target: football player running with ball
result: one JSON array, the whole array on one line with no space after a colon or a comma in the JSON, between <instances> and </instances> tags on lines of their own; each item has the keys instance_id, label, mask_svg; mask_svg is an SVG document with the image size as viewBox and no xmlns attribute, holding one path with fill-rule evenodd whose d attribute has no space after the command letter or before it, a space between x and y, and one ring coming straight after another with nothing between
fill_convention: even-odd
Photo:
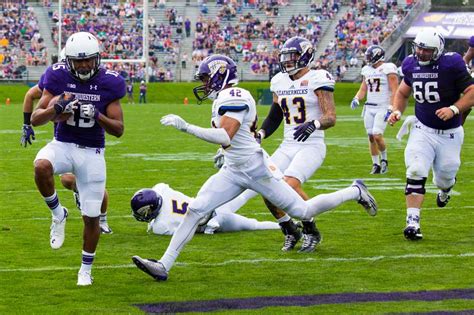
<instances>
[{"instance_id":1,"label":"football player running with ball","mask_svg":"<svg viewBox=\"0 0 474 315\"><path fill-rule=\"evenodd\" d=\"M329 205L334 207L348 200L358 200L369 213L375 215L377 208L375 201L361 181L357 180L349 187L331 194L323 195L304 201L298 193L283 180L283 175L256 140L254 135L257 118L255 101L247 90L237 87L237 66L230 58L220 55L213 55L204 59L199 66L196 76L203 84L193 90L199 102L207 98L213 99L211 124L214 128L204 128L188 123L179 116L171 114L163 117L161 123L195 136L205 141L221 145L225 148L225 162L218 172L209 178L200 189L195 199L189 204L187 214L174 234L166 251L159 261L133 256L132 260L139 268L157 280L166 280L169 272L182 249L192 238L203 217L207 216L219 206L231 200L248 188L258 192L271 203L287 212L291 216L308 221Z\"/></svg>"},{"instance_id":2,"label":"football player running with ball","mask_svg":"<svg viewBox=\"0 0 474 315\"><path fill-rule=\"evenodd\" d=\"M461 55L453 52L444 52L444 37L434 30L426 29L417 34L413 43L413 54L404 59L402 67L405 76L396 93L393 106L393 111L387 121L392 125L399 121L406 107L409 98L412 92L415 100L415 115L417 120L411 129L409 139L405 151L406 176L407 178L405 191L407 211L404 235L408 240L419 240L423 237L420 227L421 208L424 200L426 180L431 167L433 171L433 182L439 189L436 200L438 207L445 207L450 199L450 193L456 181L456 176L461 163L460 154L464 136L461 112L474 105L474 85Z\"/></svg>"},{"instance_id":3,"label":"football player running with ball","mask_svg":"<svg viewBox=\"0 0 474 315\"><path fill-rule=\"evenodd\" d=\"M391 105L398 86L398 82L397 67L392 63L384 63L385 51L381 46L373 45L366 50L365 55L368 65L364 66L361 72L363 79L359 89L351 103L351 108L354 109L359 106L359 101L367 95L367 100L364 105L363 114L364 123L369 139L369 148L372 160L372 169L370 174L385 174L388 170L388 162L386 145L383 134L387 125L387 112L391 110Z\"/></svg>"},{"instance_id":4,"label":"football player running with ball","mask_svg":"<svg viewBox=\"0 0 474 315\"><path fill-rule=\"evenodd\" d=\"M68 214L67 209L61 206L55 189L53 175L71 172L76 176L76 184L80 197L81 211L84 223L82 261L78 276L77 285L92 285L91 269L100 234L99 217L105 189L106 175L105 154L105 132L118 137L124 133L123 117L120 100L125 94L125 83L118 73L100 67L100 52L98 40L89 32L79 32L71 35L68 39L65 46L66 63L57 63L48 68L43 79L43 93L38 105L33 113L31 121L33 126L43 125L50 121L56 121L54 139L39 151L34 161L35 181L38 188L52 214L52 222L50 234L50 244L53 249L58 249L63 245L65 234L65 226Z\"/></svg>"}]
</instances>

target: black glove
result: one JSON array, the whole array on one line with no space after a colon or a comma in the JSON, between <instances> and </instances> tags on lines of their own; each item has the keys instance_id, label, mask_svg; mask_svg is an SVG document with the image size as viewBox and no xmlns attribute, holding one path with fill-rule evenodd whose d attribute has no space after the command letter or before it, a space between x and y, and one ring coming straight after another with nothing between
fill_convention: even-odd
<instances>
[{"instance_id":1,"label":"black glove","mask_svg":"<svg viewBox=\"0 0 474 315\"><path fill-rule=\"evenodd\" d=\"M303 142L306 141L309 136L317 129L313 119L313 121L306 122L303 124L295 128L295 131L293 135L295 140Z\"/></svg>"}]
</instances>

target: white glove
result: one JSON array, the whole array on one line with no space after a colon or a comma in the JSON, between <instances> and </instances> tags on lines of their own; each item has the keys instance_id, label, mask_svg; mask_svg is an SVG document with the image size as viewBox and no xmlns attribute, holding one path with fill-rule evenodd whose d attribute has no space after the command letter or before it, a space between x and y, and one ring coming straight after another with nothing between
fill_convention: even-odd
<instances>
[{"instance_id":1,"label":"white glove","mask_svg":"<svg viewBox=\"0 0 474 315\"><path fill-rule=\"evenodd\" d=\"M169 114L167 115L162 117L160 121L162 125L169 126L171 126L177 129L182 131L186 131L188 128L189 124L183 119L179 116L174 114Z\"/></svg>"},{"instance_id":2,"label":"white glove","mask_svg":"<svg viewBox=\"0 0 474 315\"><path fill-rule=\"evenodd\" d=\"M93 104L81 104L80 107L81 117L90 119L97 118L97 117L99 113Z\"/></svg>"},{"instance_id":3,"label":"white glove","mask_svg":"<svg viewBox=\"0 0 474 315\"><path fill-rule=\"evenodd\" d=\"M414 124L417 122L417 118L415 116L411 115L409 116L407 116L403 124L399 130L396 136L396 137L398 141L402 141L403 136L404 136L409 133L410 130L413 124Z\"/></svg>"},{"instance_id":4,"label":"white glove","mask_svg":"<svg viewBox=\"0 0 474 315\"><path fill-rule=\"evenodd\" d=\"M77 103L80 101L76 99L67 104L64 109L63 112L64 113L72 114L77 107Z\"/></svg>"},{"instance_id":5,"label":"white glove","mask_svg":"<svg viewBox=\"0 0 474 315\"><path fill-rule=\"evenodd\" d=\"M359 99L356 97L355 96L352 100L350 105L351 109L354 109L358 107L359 105Z\"/></svg>"},{"instance_id":6,"label":"white glove","mask_svg":"<svg viewBox=\"0 0 474 315\"><path fill-rule=\"evenodd\" d=\"M214 167L218 169L219 169L223 166L224 162L224 150L223 148L219 148L217 151L216 155L213 157L214 163Z\"/></svg>"}]
</instances>

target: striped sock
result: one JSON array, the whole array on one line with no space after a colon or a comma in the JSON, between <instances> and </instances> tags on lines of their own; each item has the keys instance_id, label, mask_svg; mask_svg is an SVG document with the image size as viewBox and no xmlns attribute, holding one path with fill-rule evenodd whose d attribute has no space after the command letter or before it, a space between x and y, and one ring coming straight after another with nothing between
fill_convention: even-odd
<instances>
[{"instance_id":1,"label":"striped sock","mask_svg":"<svg viewBox=\"0 0 474 315\"><path fill-rule=\"evenodd\" d=\"M55 191L53 195L48 197L44 197L45 202L52 212L53 216L60 220L61 222L64 218L64 211L59 201L56 191Z\"/></svg>"},{"instance_id":2,"label":"striped sock","mask_svg":"<svg viewBox=\"0 0 474 315\"><path fill-rule=\"evenodd\" d=\"M103 213L101 213L99 217L100 223L107 223L107 212Z\"/></svg>"},{"instance_id":3,"label":"striped sock","mask_svg":"<svg viewBox=\"0 0 474 315\"><path fill-rule=\"evenodd\" d=\"M95 256L95 252L93 253L89 253L83 250L82 253L82 262L80 270L80 272L90 272L92 267L93 261Z\"/></svg>"}]
</instances>

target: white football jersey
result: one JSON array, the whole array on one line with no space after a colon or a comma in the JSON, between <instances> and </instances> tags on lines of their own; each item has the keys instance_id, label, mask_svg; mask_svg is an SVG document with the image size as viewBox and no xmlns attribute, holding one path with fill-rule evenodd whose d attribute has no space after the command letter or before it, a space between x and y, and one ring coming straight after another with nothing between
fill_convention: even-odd
<instances>
[{"instance_id":1,"label":"white football jersey","mask_svg":"<svg viewBox=\"0 0 474 315\"><path fill-rule=\"evenodd\" d=\"M255 139L255 134L257 123L257 115L255 102L250 92L244 89L236 87L232 87L223 90L219 93L212 106L212 112L211 125L215 128L220 128L220 120L224 115L230 117L239 121L241 125L239 129L231 140L230 145L225 148L225 161L230 165L236 165L247 162L250 157L256 152L260 150L260 146Z\"/></svg>"},{"instance_id":2,"label":"white football jersey","mask_svg":"<svg viewBox=\"0 0 474 315\"><path fill-rule=\"evenodd\" d=\"M398 75L397 67L392 63L382 63L379 67L375 68L369 65L364 66L361 71L363 77L367 86L367 102L372 106L388 107L390 104L391 92L389 88L388 79L388 74L393 74Z\"/></svg>"},{"instance_id":3,"label":"white football jersey","mask_svg":"<svg viewBox=\"0 0 474 315\"><path fill-rule=\"evenodd\" d=\"M188 205L193 199L180 192L176 191L169 187L169 185L162 183L160 183L151 188L162 197L162 206L158 215L150 224L149 229L152 227L153 233L163 235L172 235L182 221L184 216L188 210Z\"/></svg>"},{"instance_id":4,"label":"white football jersey","mask_svg":"<svg viewBox=\"0 0 474 315\"><path fill-rule=\"evenodd\" d=\"M271 83L270 90L278 96L278 102L283 112L284 128L284 142L301 143L293 139L293 135L295 127L312 120L318 120L322 115L318 99L315 94L315 90L322 88L330 90L334 90L335 81L331 75L326 70L311 70L302 77L293 81L287 73L279 73L272 78ZM303 143L309 144L318 140L311 139L324 138L324 130L317 130L310 135L310 137Z\"/></svg>"}]
</instances>

